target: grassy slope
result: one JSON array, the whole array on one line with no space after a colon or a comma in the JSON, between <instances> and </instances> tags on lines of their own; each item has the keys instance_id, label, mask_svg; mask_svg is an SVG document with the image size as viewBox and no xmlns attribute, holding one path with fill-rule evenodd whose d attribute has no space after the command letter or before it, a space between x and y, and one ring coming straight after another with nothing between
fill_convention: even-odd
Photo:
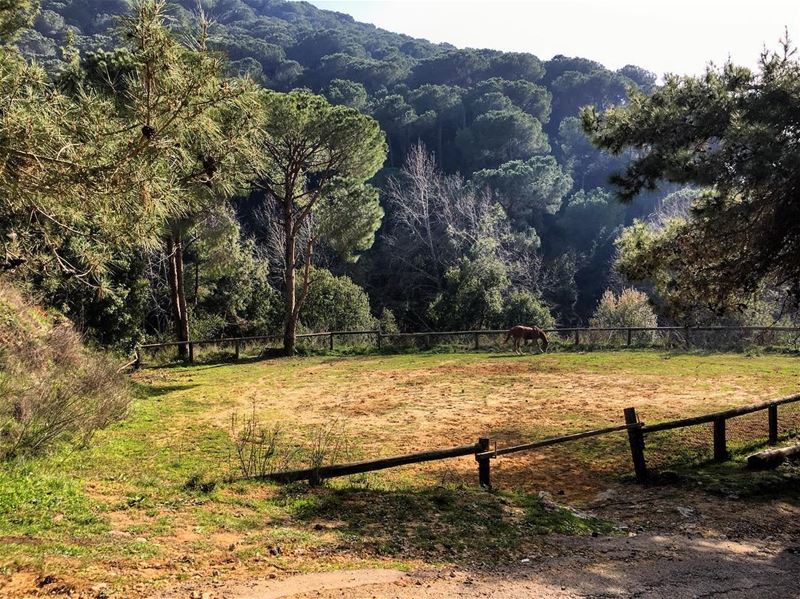
<instances>
[{"instance_id":1,"label":"grassy slope","mask_svg":"<svg viewBox=\"0 0 800 599\"><path fill-rule=\"evenodd\" d=\"M307 436L312 425L337 417L357 442L360 454L368 456L469 442L484 433L500 439L500 444L620 421L623 406L636 405L646 420L694 414L796 391L800 362L790 357L688 356L639 351L521 357L472 354L388 356L338 359L326 357L146 371L137 375L138 398L131 418L99 434L90 449L57 454L0 471L0 562L6 570L29 566L55 572L77 571L84 579L145 583L186 578L197 572L284 569L316 569L383 561L403 567L423 562L486 561L485 549L500 560L532 551L532 532L609 530L606 524L551 510L522 491L491 495L474 490L475 465L469 458L383 472L309 492L303 485L284 488L248 483L219 484L208 494L185 486L189 479L219 480L235 471L228 432L231 415L255 410L265 419L282 421L298 436ZM495 479L502 488L527 490L567 488L567 499L595 492L603 480L615 480L627 471L624 438L607 438L549 454L526 454L496 463ZM691 453L693 438L673 437L647 448ZM742 429L742 438L766 434L765 425Z\"/></svg>"}]
</instances>

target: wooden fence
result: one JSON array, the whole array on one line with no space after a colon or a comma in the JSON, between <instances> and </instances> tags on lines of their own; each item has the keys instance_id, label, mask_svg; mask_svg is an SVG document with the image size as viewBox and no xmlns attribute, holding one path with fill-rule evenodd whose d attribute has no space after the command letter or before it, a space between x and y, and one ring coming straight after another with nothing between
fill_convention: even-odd
<instances>
[{"instance_id":1,"label":"wooden fence","mask_svg":"<svg viewBox=\"0 0 800 599\"><path fill-rule=\"evenodd\" d=\"M800 394L783 398L699 416L681 419L649 425L639 421L634 407L625 409L625 416L634 470L637 480L643 482L649 477L645 457L645 434L694 426L709 423L713 423L712 433L714 462L724 462L731 457L727 449L726 432L726 422L730 419L761 411L767 411L768 417L768 444L773 445L777 443L778 435L778 406L800 401Z\"/></svg>"},{"instance_id":2,"label":"wooden fence","mask_svg":"<svg viewBox=\"0 0 800 599\"><path fill-rule=\"evenodd\" d=\"M778 438L778 406L800 401L800 394L709 414L648 425L639 421L634 408L626 408L624 412L625 424L583 431L512 446L490 449L491 442L489 438L481 438L474 444L365 461L272 473L253 477L257 480L269 480L277 482L290 482L306 480L315 485L325 479L375 471L399 466L473 455L478 465L478 481L480 486L488 490L492 490L491 473L491 460L510 454L578 441L583 439L627 431L634 471L638 482L647 482L648 474L644 451L644 437L649 433L693 426L706 423L713 423L713 444L715 461L724 461L730 457L726 447L725 422L729 419L764 410L768 411L768 444L775 445Z\"/></svg>"},{"instance_id":3,"label":"wooden fence","mask_svg":"<svg viewBox=\"0 0 800 599\"><path fill-rule=\"evenodd\" d=\"M667 326L663 327L572 327L543 329L548 333L556 335L560 339L568 339L575 347L585 343L591 344L594 338L604 333L610 337L621 333L625 346L633 346L637 337L646 334L660 334L665 338L664 346L671 348L675 342L688 348L697 344L699 335L704 333L777 334L795 334L791 344L796 349L800 349L800 327L783 327L749 326L727 327L722 326L692 327ZM300 334L296 335L298 340L326 339L328 350L333 351L338 340L356 337L373 337L375 349L383 349L390 341L407 340L421 341L427 347L433 347L435 339L448 338L465 338L472 349L482 349L481 338L503 336L507 330L483 330L411 332L403 333L389 333L377 330L335 331ZM194 362L195 347L212 345L233 347L235 359L240 359L242 346L259 342L273 342L282 340L282 334L259 336L237 337L176 342L143 344L136 347L137 366L143 365L142 352L181 346L185 347L189 362Z\"/></svg>"}]
</instances>

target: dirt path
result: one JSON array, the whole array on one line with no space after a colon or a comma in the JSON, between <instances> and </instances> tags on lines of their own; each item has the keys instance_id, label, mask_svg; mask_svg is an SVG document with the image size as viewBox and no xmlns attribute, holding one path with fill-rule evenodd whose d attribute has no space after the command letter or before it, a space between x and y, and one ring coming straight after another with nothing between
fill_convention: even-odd
<instances>
[{"instance_id":1,"label":"dirt path","mask_svg":"<svg viewBox=\"0 0 800 599\"><path fill-rule=\"evenodd\" d=\"M219 589L210 597L224 597L230 599L323 598L391 598L404 599L464 597L514 598L623 597L661 597L673 599L715 596L777 598L800 596L800 548L765 542L754 544L722 540L710 540L681 535L654 535L642 534L634 537L598 538L552 537L552 548L560 555L533 558L503 570L480 573L457 570L403 573L387 570L364 570L304 575Z\"/></svg>"}]
</instances>

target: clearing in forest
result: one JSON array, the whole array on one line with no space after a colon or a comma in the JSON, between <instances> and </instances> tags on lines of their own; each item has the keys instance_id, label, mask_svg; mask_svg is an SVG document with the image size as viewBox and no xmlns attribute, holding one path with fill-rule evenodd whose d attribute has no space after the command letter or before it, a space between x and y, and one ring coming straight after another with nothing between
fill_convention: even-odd
<instances>
[{"instance_id":1,"label":"clearing in forest","mask_svg":"<svg viewBox=\"0 0 800 599\"><path fill-rule=\"evenodd\" d=\"M369 458L470 443L487 435L500 446L623 422L623 408L633 406L646 422L696 415L798 392L800 362L793 356L691 355L636 351L514 356L506 354L431 354L355 357L318 357L143 370L134 376L138 398L129 419L98 434L90 448L56 454L0 472L0 590L10 595L35 585L35 576L46 574L66 588L83 588L100 582L129 596L145 596L170 585L352 567L489 567L545 551L547 531L577 535L617 533L634 527L671 529L677 504L691 500L710 515L703 525L709 530L739 531L744 537L770 530L789 534L747 496L757 487L766 501L778 501L784 510L797 514L796 472L742 476L740 460L721 466L707 466L711 440L708 426L650 437L647 456L654 468L674 471L672 484L643 489L627 480L631 467L624 433L494 460L493 475L498 494L478 490L475 460L469 457L406 467L336 481L314 491L301 484L284 487L251 482L223 482L238 473L230 426L256 414L263 424L281 423L285 437L302 444L324 427L345 439L352 458ZM737 457L767 434L765 413L730 422L730 446ZM780 413L783 436L800 425L800 408L788 407ZM554 502L594 510L596 519L554 507ZM738 501L736 510L714 503L719 495Z\"/></svg>"}]
</instances>

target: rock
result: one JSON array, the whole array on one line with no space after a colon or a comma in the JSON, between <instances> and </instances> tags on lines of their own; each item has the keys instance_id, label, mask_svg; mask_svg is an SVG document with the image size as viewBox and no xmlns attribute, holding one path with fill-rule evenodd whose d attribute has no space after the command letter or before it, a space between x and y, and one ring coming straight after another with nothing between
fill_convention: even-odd
<instances>
[{"instance_id":1,"label":"rock","mask_svg":"<svg viewBox=\"0 0 800 599\"><path fill-rule=\"evenodd\" d=\"M106 599L109 597L108 590L108 585L105 583L99 583L94 585L90 588L92 595L95 599Z\"/></svg>"},{"instance_id":2,"label":"rock","mask_svg":"<svg viewBox=\"0 0 800 599\"><path fill-rule=\"evenodd\" d=\"M680 515L685 518L690 518L694 516L694 509L689 507L676 506L676 510L680 513Z\"/></svg>"},{"instance_id":3,"label":"rock","mask_svg":"<svg viewBox=\"0 0 800 599\"><path fill-rule=\"evenodd\" d=\"M617 492L612 489L608 489L599 493L598 493L594 499L594 503L599 503L611 500L617 496Z\"/></svg>"}]
</instances>

